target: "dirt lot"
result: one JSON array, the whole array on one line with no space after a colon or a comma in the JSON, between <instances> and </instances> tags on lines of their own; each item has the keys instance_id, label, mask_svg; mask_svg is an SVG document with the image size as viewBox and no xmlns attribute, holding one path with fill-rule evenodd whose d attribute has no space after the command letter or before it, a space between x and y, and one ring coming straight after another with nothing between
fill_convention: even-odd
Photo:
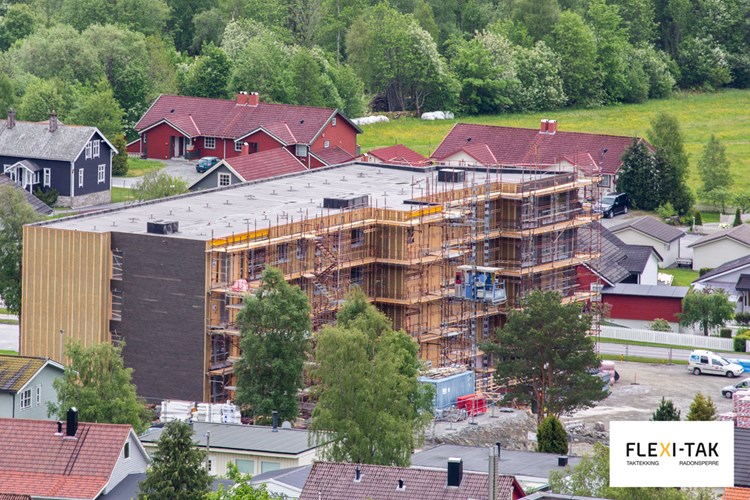
<instances>
[{"instance_id":1,"label":"dirt lot","mask_svg":"<svg viewBox=\"0 0 750 500\"><path fill-rule=\"evenodd\" d=\"M675 365L669 366L638 363L616 362L616 369L620 376L619 381L613 386L612 393L595 407L563 418L564 422L582 421L587 424L602 422L608 429L610 420L648 420L660 403L662 397L672 400L684 419L688 412L690 404L696 393L700 392L711 397L715 403L719 413L731 411L731 400L721 397L721 388L732 383L736 383L743 378L730 379L712 375L693 376L687 369L687 365Z\"/></svg>"}]
</instances>

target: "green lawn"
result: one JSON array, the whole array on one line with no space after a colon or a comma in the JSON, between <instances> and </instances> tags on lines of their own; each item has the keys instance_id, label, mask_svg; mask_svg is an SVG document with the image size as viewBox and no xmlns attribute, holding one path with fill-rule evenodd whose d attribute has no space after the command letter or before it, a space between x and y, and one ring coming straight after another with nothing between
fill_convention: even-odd
<instances>
[{"instance_id":1,"label":"green lawn","mask_svg":"<svg viewBox=\"0 0 750 500\"><path fill-rule=\"evenodd\" d=\"M0 355L18 355L18 352L11 350L0 350Z\"/></svg>"},{"instance_id":2,"label":"green lawn","mask_svg":"<svg viewBox=\"0 0 750 500\"><path fill-rule=\"evenodd\" d=\"M666 359L649 358L634 356L629 356L625 357L620 355L608 354L601 354L600 357L605 360L635 362L649 364L668 364L670 360ZM673 364L687 365L689 361L685 360L674 359L670 362Z\"/></svg>"},{"instance_id":3,"label":"green lawn","mask_svg":"<svg viewBox=\"0 0 750 500\"><path fill-rule=\"evenodd\" d=\"M156 160L145 160L143 159L130 157L128 160L128 172L125 177L140 177L151 171L156 171L165 168L165 164Z\"/></svg>"},{"instance_id":4,"label":"green lawn","mask_svg":"<svg viewBox=\"0 0 750 500\"><path fill-rule=\"evenodd\" d=\"M112 203L124 202L129 201L133 201L134 199L132 195L132 190L127 188L117 187L112 187L111 192L112 192L111 199Z\"/></svg>"},{"instance_id":5,"label":"green lawn","mask_svg":"<svg viewBox=\"0 0 750 500\"><path fill-rule=\"evenodd\" d=\"M633 136L645 136L651 120L658 112L665 111L675 115L680 121L691 166L689 184L694 190L699 184L696 166L704 145L711 134L716 135L726 147L733 174L736 180L735 189L745 189L742 180L750 177L750 119L750 90L727 90L722 92L702 94L679 94L671 99L649 101L641 104L621 105L589 109L569 109L534 113L463 117L456 120L434 121L423 121L416 118L401 118L390 122L362 126L365 133L358 138L364 152L379 147L402 143L426 155L431 154L453 125L459 121L463 122L531 128L537 128L541 118L557 119L560 131L573 131Z\"/></svg>"},{"instance_id":6,"label":"green lawn","mask_svg":"<svg viewBox=\"0 0 750 500\"><path fill-rule=\"evenodd\" d=\"M701 212L701 216L703 224L704 223L719 223L720 221L720 216L719 212Z\"/></svg>"},{"instance_id":7,"label":"green lawn","mask_svg":"<svg viewBox=\"0 0 750 500\"><path fill-rule=\"evenodd\" d=\"M598 340L600 343L623 344L639 346L657 347L679 349L693 349L689 346L672 344L664 344L652 342L637 341L599 337ZM715 349L712 350L715 352L721 352L730 354L734 354L734 351L730 351Z\"/></svg>"},{"instance_id":8,"label":"green lawn","mask_svg":"<svg viewBox=\"0 0 750 500\"><path fill-rule=\"evenodd\" d=\"M661 269L660 272L672 275L674 278L672 284L674 286L691 286L693 280L697 279L699 277L699 273L691 269L685 268L672 268L668 269Z\"/></svg>"},{"instance_id":9,"label":"green lawn","mask_svg":"<svg viewBox=\"0 0 750 500\"><path fill-rule=\"evenodd\" d=\"M0 314L9 314L9 310L6 308L0 307Z\"/></svg>"},{"instance_id":10,"label":"green lawn","mask_svg":"<svg viewBox=\"0 0 750 500\"><path fill-rule=\"evenodd\" d=\"M0 324L11 325L18 325L19 323L19 321L15 319L6 319L0 318Z\"/></svg>"}]
</instances>

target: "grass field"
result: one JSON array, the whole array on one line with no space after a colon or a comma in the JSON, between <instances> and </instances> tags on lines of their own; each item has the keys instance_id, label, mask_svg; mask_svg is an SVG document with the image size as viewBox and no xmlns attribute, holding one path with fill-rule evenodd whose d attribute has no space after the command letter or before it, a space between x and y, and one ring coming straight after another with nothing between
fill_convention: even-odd
<instances>
[{"instance_id":1,"label":"grass field","mask_svg":"<svg viewBox=\"0 0 750 500\"><path fill-rule=\"evenodd\" d=\"M125 177L139 177L144 175L149 172L165 168L165 164L156 160L145 160L143 159L130 157L128 160L128 171Z\"/></svg>"},{"instance_id":2,"label":"grass field","mask_svg":"<svg viewBox=\"0 0 750 500\"><path fill-rule=\"evenodd\" d=\"M0 350L0 355L15 355L19 354L15 351L11 350Z\"/></svg>"},{"instance_id":3,"label":"grass field","mask_svg":"<svg viewBox=\"0 0 750 500\"><path fill-rule=\"evenodd\" d=\"M660 272L672 275L674 278L671 286L691 286L693 280L697 279L699 277L699 273L691 269L683 268L672 268L668 269L661 269Z\"/></svg>"},{"instance_id":4,"label":"grass field","mask_svg":"<svg viewBox=\"0 0 750 500\"><path fill-rule=\"evenodd\" d=\"M696 167L704 145L711 134L716 135L726 147L735 180L734 190L745 189L744 182L750 175L750 115L747 111L750 107L750 90L727 90L721 92L705 94L679 94L670 99L649 101L641 104L611 106L591 109L569 109L521 114L461 117L456 120L434 121L424 121L414 118L403 118L389 122L363 126L364 133L358 138L363 152L379 147L402 143L426 155L431 154L456 121L462 122L532 128L537 128L541 118L557 119L559 131L573 131L644 137L652 119L659 112L664 111L675 115L680 121L691 166L689 185L694 189L699 186Z\"/></svg>"},{"instance_id":5,"label":"grass field","mask_svg":"<svg viewBox=\"0 0 750 500\"><path fill-rule=\"evenodd\" d=\"M15 319L8 319L0 318L0 324L11 325L18 325L19 323L19 321Z\"/></svg>"},{"instance_id":6,"label":"grass field","mask_svg":"<svg viewBox=\"0 0 750 500\"><path fill-rule=\"evenodd\" d=\"M111 192L111 202L114 203L129 201L134 200L131 189L119 187L112 187Z\"/></svg>"}]
</instances>

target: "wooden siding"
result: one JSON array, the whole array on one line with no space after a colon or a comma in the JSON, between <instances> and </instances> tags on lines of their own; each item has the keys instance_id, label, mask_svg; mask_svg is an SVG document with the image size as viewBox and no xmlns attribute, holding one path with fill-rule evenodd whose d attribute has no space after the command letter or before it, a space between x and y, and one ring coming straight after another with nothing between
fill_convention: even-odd
<instances>
[{"instance_id":1,"label":"wooden siding","mask_svg":"<svg viewBox=\"0 0 750 500\"><path fill-rule=\"evenodd\" d=\"M109 341L110 291L111 261L109 232L98 233L62 230L48 227L26 226L23 231L23 282L20 351L21 355L49 357L64 364L68 361L60 353L60 330L64 330L64 340L76 339L86 346Z\"/></svg>"}]
</instances>

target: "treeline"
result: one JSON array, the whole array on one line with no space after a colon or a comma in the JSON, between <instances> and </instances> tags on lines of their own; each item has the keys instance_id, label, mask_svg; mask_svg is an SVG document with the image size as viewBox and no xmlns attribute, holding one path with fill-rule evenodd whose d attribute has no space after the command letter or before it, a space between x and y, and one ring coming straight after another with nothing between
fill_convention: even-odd
<instances>
[{"instance_id":1,"label":"treeline","mask_svg":"<svg viewBox=\"0 0 750 500\"><path fill-rule=\"evenodd\" d=\"M350 116L361 115L369 109L390 111L448 109L470 114L537 110L568 106L591 106L666 97L676 89L712 90L723 86L750 87L750 24L746 21L750 0L395 0L389 3L368 0L129 0L3 0L0 11L0 107L16 106L20 119L43 119L53 107L67 122L98 124L108 136L129 130L153 98L161 92L210 97L228 97L240 90L259 91L265 101L339 107Z\"/></svg>"}]
</instances>

